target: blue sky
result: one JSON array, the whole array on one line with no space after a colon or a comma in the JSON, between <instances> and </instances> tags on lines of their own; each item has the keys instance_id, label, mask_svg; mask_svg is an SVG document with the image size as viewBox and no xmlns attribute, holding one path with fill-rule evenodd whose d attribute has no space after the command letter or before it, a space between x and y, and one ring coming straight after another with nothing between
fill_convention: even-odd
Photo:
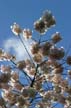
<instances>
[{"instance_id":1,"label":"blue sky","mask_svg":"<svg viewBox=\"0 0 71 108\"><path fill-rule=\"evenodd\" d=\"M51 10L56 19L56 26L48 31L46 34L46 37L50 37L52 34L53 33L57 31L60 32L63 38L63 41L60 43L66 48L67 48L71 42L71 0L0 0L0 48L4 46L4 42L6 42L6 45L9 46L8 42L11 44L12 44L12 40L11 43L9 42L11 41L6 41L12 38L13 40L14 36L11 31L10 28L10 26L14 23L12 22L16 22L23 28L28 28L33 29L33 25L34 21L35 21L40 18L40 15L41 17L43 11L49 9L47 10ZM15 39L13 44L15 44L16 46L15 41ZM19 50L15 49L17 50L16 52ZM34 36L35 38L35 33ZM7 47L9 48L11 47ZM16 42L17 44L17 41ZM20 47L19 48L20 50Z\"/></svg>"}]
</instances>

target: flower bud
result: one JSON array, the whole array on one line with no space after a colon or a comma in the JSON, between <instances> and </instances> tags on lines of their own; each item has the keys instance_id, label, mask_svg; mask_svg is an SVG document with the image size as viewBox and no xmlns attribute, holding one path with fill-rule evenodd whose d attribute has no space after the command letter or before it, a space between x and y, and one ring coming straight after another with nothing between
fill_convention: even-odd
<instances>
[{"instance_id":1,"label":"flower bud","mask_svg":"<svg viewBox=\"0 0 71 108\"><path fill-rule=\"evenodd\" d=\"M11 28L12 32L16 35L18 36L22 31L19 25L15 23L11 26Z\"/></svg>"},{"instance_id":2,"label":"flower bud","mask_svg":"<svg viewBox=\"0 0 71 108\"><path fill-rule=\"evenodd\" d=\"M26 29L22 30L23 37L26 39L30 39L32 36L32 31L29 29Z\"/></svg>"},{"instance_id":3,"label":"flower bud","mask_svg":"<svg viewBox=\"0 0 71 108\"><path fill-rule=\"evenodd\" d=\"M56 44L58 42L62 40L62 37L61 37L59 32L56 32L56 33L52 35L51 40L52 38L52 42Z\"/></svg>"}]
</instances>

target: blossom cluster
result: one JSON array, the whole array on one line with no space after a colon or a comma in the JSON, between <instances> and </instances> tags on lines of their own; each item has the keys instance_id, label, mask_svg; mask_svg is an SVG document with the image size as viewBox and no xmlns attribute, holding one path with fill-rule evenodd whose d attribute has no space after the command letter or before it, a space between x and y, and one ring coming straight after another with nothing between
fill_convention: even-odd
<instances>
[{"instance_id":1,"label":"blossom cluster","mask_svg":"<svg viewBox=\"0 0 71 108\"><path fill-rule=\"evenodd\" d=\"M38 20L34 23L34 27L36 31L37 31L41 34L47 33L46 32L47 30L56 24L55 18L54 17L51 12L51 11L46 10L43 14L43 16Z\"/></svg>"},{"instance_id":2,"label":"blossom cluster","mask_svg":"<svg viewBox=\"0 0 71 108\"><path fill-rule=\"evenodd\" d=\"M21 41L24 46L27 53L29 57L29 59L24 59L17 61L16 58L17 60L16 56L10 54L0 49L0 59L2 64L0 66L0 88L2 91L1 90L0 107L3 108L34 108L32 107L39 108L55 108L55 106L59 104L63 105L64 108L71 108L71 83L70 85L71 77L71 55L67 55L65 50L63 46L59 47L56 44L62 40L62 37L60 33L58 32L54 33L49 40L41 41L43 40L36 41L32 39L32 31L29 29L25 29L23 30L18 24L14 23L11 27L11 29L14 34L15 35L19 37L21 37L21 36L27 39L27 41L31 38L34 43L32 44L30 49L31 53L31 55L28 51L23 40L21 40ZM34 27L36 31L43 35L44 35L44 33L56 23L54 17L50 11L46 11L40 19L34 23ZM3 62L7 62L7 64L3 64ZM20 81L20 78L22 79L24 80ZM20 38L18 39L22 39L24 38Z\"/></svg>"}]
</instances>

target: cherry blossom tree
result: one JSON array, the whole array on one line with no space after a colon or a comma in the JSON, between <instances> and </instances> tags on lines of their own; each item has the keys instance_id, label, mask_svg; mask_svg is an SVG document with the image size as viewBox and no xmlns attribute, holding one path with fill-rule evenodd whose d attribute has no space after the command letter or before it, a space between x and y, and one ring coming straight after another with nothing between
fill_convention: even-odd
<instances>
[{"instance_id":1,"label":"cherry blossom tree","mask_svg":"<svg viewBox=\"0 0 71 108\"><path fill-rule=\"evenodd\" d=\"M64 47L58 47L58 45L57 45L62 39L62 37L60 33L59 32L53 33L49 40L47 36L45 41L41 38L46 34L47 31L56 25L56 21L55 18L51 12L52 11L46 10L38 20L34 22L34 29L38 34L38 41L34 36L33 37L34 33L32 30L28 29L23 29L16 23L15 23L11 26L11 30L18 39L20 40L24 47L27 55L28 55L27 59L23 58L23 59L18 61L16 57L16 55L13 55L7 52L2 49L0 49L0 73L0 87L1 93L0 104L0 108L44 108L54 108L59 104L63 105L63 108L71 108L71 85L69 82L71 79L71 55L68 55L68 51L65 51ZM31 46L28 46L30 50L30 53L28 50L24 41L27 41L27 43L30 39L32 43Z\"/></svg>"}]
</instances>

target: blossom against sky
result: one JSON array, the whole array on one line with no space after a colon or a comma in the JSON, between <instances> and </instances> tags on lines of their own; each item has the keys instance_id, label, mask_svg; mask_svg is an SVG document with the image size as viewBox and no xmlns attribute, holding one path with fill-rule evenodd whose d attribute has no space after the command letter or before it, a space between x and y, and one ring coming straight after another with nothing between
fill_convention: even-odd
<instances>
[{"instance_id":1,"label":"blossom against sky","mask_svg":"<svg viewBox=\"0 0 71 108\"><path fill-rule=\"evenodd\" d=\"M11 31L10 26L14 23L12 22L16 22L23 28L30 28L32 31L33 27L33 23L42 16L42 12L48 9L48 10L52 10L51 11L55 17L56 19L56 26L48 31L46 34L46 38L48 35L48 39L52 34L53 33L57 31L61 33L64 39L63 38L62 44L63 46L68 47L68 46L71 42L70 41L71 30L70 29L71 23L70 19L71 21L71 16L70 12L71 8L71 2L70 0L66 1L68 0L58 0L60 1L55 0L51 1L52 0L34 0L36 1L32 0L11 0L13 1L7 0L0 0L0 47L3 47L8 40L6 39L10 39L9 40L13 37L14 39L14 36ZM36 37L34 32L34 37Z\"/></svg>"},{"instance_id":2,"label":"blossom against sky","mask_svg":"<svg viewBox=\"0 0 71 108\"><path fill-rule=\"evenodd\" d=\"M56 21L56 26L49 30L44 37L44 40L47 36L49 40L49 38L52 34L56 32L60 32L63 38L63 40L61 44L65 47L65 48L69 46L71 40L70 38L71 32L70 28L71 24L71 16L70 12L71 8L71 1L69 0L68 1L62 0L56 1L58 0L52 0L54 1L48 0L29 0L31 1L25 0L11 0L13 1L7 0L0 0L0 47L4 47L7 51L12 50L13 50L14 47L15 52L17 55L18 59L25 57L26 53L24 53L24 49L19 45L21 45L18 40L14 37L14 35L11 31L10 26L15 22L16 22L23 28L30 28L32 31L33 27L33 23L42 16L42 12L48 9L49 10L52 12L55 17ZM38 37L38 36L35 32L34 30L33 37L37 39ZM61 105L60 108L62 107Z\"/></svg>"}]
</instances>

